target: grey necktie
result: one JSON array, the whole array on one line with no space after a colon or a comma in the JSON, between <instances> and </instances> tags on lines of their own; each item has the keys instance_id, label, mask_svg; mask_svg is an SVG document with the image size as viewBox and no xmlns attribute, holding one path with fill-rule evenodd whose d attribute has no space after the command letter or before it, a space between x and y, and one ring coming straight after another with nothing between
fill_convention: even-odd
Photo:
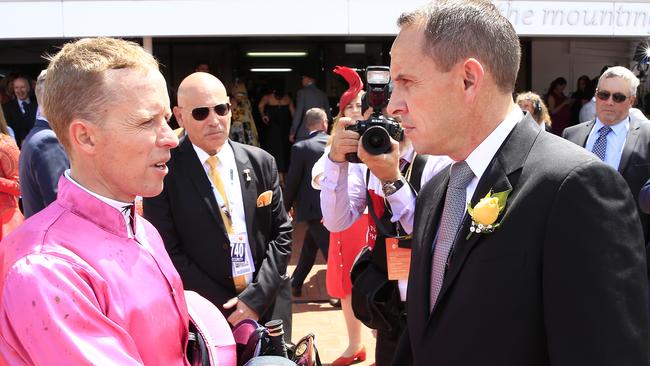
<instances>
[{"instance_id":1,"label":"grey necktie","mask_svg":"<svg viewBox=\"0 0 650 366\"><path fill-rule=\"evenodd\" d=\"M25 110L27 103L26 101L19 100L19 104L21 111L23 115L26 114L26 108Z\"/></svg>"},{"instance_id":2,"label":"grey necktie","mask_svg":"<svg viewBox=\"0 0 650 366\"><path fill-rule=\"evenodd\" d=\"M602 126L598 131L599 136L595 142L593 147L591 151L603 161L605 160L607 144L607 135L612 131L611 127L607 126Z\"/></svg>"},{"instance_id":3,"label":"grey necktie","mask_svg":"<svg viewBox=\"0 0 650 366\"><path fill-rule=\"evenodd\" d=\"M449 258L458 230L459 225L464 215L466 208L466 187L474 176L473 172L465 161L461 161L452 165L442 214L435 243L433 254L431 270L430 303L430 311L432 311L435 305L442 286Z\"/></svg>"}]
</instances>

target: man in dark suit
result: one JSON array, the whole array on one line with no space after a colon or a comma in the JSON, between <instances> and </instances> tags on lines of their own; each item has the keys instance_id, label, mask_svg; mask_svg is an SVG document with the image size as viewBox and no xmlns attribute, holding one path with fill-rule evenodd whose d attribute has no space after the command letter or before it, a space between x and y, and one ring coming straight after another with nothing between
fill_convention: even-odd
<instances>
[{"instance_id":1,"label":"man in dark suit","mask_svg":"<svg viewBox=\"0 0 650 366\"><path fill-rule=\"evenodd\" d=\"M290 132L289 140L292 142L296 142L307 138L309 134L304 119L306 111L312 108L320 108L324 110L327 115L328 121L331 120L329 102L326 94L315 85L315 80L313 74L306 74L302 76L302 89L298 90L297 95L296 109L294 114Z\"/></svg>"},{"instance_id":2,"label":"man in dark suit","mask_svg":"<svg viewBox=\"0 0 650 366\"><path fill-rule=\"evenodd\" d=\"M3 105L3 108L8 126L14 130L18 146L20 147L25 137L34 125L37 107L37 101L30 98L30 85L28 79L22 76L18 76L13 83L13 89L16 98Z\"/></svg>"},{"instance_id":3,"label":"man in dark suit","mask_svg":"<svg viewBox=\"0 0 650 366\"><path fill-rule=\"evenodd\" d=\"M23 210L26 219L44 208L57 198L58 182L63 173L70 165L67 155L54 132L50 127L48 120L43 114L39 105L34 126L25 139L22 145L19 161L19 171ZM44 84L47 70L43 70L37 80L35 91L38 100L44 100Z\"/></svg>"},{"instance_id":4,"label":"man in dark suit","mask_svg":"<svg viewBox=\"0 0 650 366\"><path fill-rule=\"evenodd\" d=\"M562 136L566 139L593 152L607 164L619 171L627 183L636 202L637 202L641 188L650 177L650 124L637 118L632 118L630 111L635 102L639 79L629 70L621 66L608 68L601 76L596 91L596 119L566 129ZM650 241L650 218L648 214L640 213L641 224L646 242Z\"/></svg>"},{"instance_id":5,"label":"man in dark suit","mask_svg":"<svg viewBox=\"0 0 650 366\"><path fill-rule=\"evenodd\" d=\"M416 207L407 302L407 326L393 361L395 365L495 366L590 365L648 365L648 329L646 267L643 237L633 199L620 175L584 149L538 129L530 116L523 113L511 98L520 62L520 43L513 26L489 0L440 0L399 18L400 31L391 50L391 75L395 84L387 111L400 115L407 134L418 153L447 154L456 162L428 182L419 194Z\"/></svg>"},{"instance_id":6,"label":"man in dark suit","mask_svg":"<svg viewBox=\"0 0 650 366\"><path fill-rule=\"evenodd\" d=\"M178 89L178 106L174 108L174 114L186 133L178 148L173 149L163 192L156 197L143 200L144 214L160 232L169 253L187 289L196 291L219 307L233 325L248 317L263 322L273 319L283 319L286 339L291 340L291 298L287 266L291 253L291 225L284 207L277 171L273 158L261 149L233 142L228 139L231 116L229 100L224 86L217 78L207 73L198 72L192 74L183 80Z\"/></svg>"},{"instance_id":7,"label":"man in dark suit","mask_svg":"<svg viewBox=\"0 0 650 366\"><path fill-rule=\"evenodd\" d=\"M313 265L319 248L327 259L329 239L329 232L322 224L322 215L320 207L320 192L311 186L311 170L313 166L323 154L328 139L327 130L328 122L326 112L319 108L312 108L305 113L305 123L309 132L308 138L293 145L292 150L292 159L285 182L284 198L287 211L293 206L294 210L294 221L306 221L307 227L298 263L292 277L292 295L301 296L302 285Z\"/></svg>"}]
</instances>

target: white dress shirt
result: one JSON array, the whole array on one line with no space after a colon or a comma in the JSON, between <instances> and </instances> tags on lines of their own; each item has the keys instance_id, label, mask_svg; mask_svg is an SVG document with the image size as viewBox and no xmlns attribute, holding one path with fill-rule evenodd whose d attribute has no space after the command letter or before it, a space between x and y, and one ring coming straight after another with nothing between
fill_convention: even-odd
<instances>
[{"instance_id":1,"label":"white dress shirt","mask_svg":"<svg viewBox=\"0 0 650 366\"><path fill-rule=\"evenodd\" d=\"M579 115L579 121L580 123L589 121L593 120L596 116L596 104L595 95L591 100L583 105L580 110Z\"/></svg>"},{"instance_id":2,"label":"white dress shirt","mask_svg":"<svg viewBox=\"0 0 650 366\"><path fill-rule=\"evenodd\" d=\"M227 196L232 221L233 233L242 234L248 239L247 233L245 213L241 188L240 184L239 175L233 150L229 142L225 142L216 156L218 159L217 169L224 185ZM196 145L192 145L204 169L206 175L212 186L209 174L210 168L206 160L211 156ZM255 271L250 244L247 242L246 254L253 268L253 272ZM253 273L246 274L246 282L250 283L252 280ZM212 190L216 200L219 201L217 198L218 192L213 185Z\"/></svg>"},{"instance_id":3,"label":"white dress shirt","mask_svg":"<svg viewBox=\"0 0 650 366\"><path fill-rule=\"evenodd\" d=\"M382 182L371 173L367 187L365 180L367 168L366 164L339 163L331 161L328 157L325 157L324 172L320 183L321 189L321 207L323 215L323 224L329 231L340 232L350 227L366 209L366 190L374 190L379 196L383 197ZM393 213L391 222L400 222L407 235L412 233L416 195L410 188L405 185L387 198ZM447 156L429 156L424 168L420 183L422 186L443 168L452 162ZM411 162L415 151L411 145L401 154L401 158Z\"/></svg>"},{"instance_id":4,"label":"white dress shirt","mask_svg":"<svg viewBox=\"0 0 650 366\"><path fill-rule=\"evenodd\" d=\"M474 178L471 180L466 189L466 202L470 201L482 176L498 150L519 121L524 117L524 113L516 104L513 109L499 125L471 152L465 160L468 165L474 174Z\"/></svg>"},{"instance_id":5,"label":"white dress shirt","mask_svg":"<svg viewBox=\"0 0 650 366\"><path fill-rule=\"evenodd\" d=\"M371 173L366 187L366 173L368 168L365 164L339 163L330 161L327 150L324 155L324 171L320 182L321 192L321 206L324 227L333 232L340 232L350 227L367 208L366 191L372 190L378 195L384 198L381 181ZM400 222L405 234L412 234L416 196L407 184L386 198L393 213L391 222ZM421 186L427 182L447 165L451 163L451 159L445 156L428 156L421 178ZM411 144L400 156L412 164L415 152ZM401 300L405 302L407 290L407 280L399 280L398 284Z\"/></svg>"}]
</instances>

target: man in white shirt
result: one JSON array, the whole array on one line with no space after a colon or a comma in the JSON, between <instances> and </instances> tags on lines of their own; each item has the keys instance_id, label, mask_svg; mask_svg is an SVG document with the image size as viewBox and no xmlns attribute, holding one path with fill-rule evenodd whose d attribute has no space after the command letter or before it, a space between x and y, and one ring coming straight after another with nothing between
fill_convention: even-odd
<instances>
[{"instance_id":1,"label":"man in white shirt","mask_svg":"<svg viewBox=\"0 0 650 366\"><path fill-rule=\"evenodd\" d=\"M580 110L579 115L579 119L580 123L589 121L594 119L596 115L596 100L594 95L591 100L583 105Z\"/></svg>"},{"instance_id":2,"label":"man in white shirt","mask_svg":"<svg viewBox=\"0 0 650 366\"><path fill-rule=\"evenodd\" d=\"M536 127L533 117L526 116L511 99L520 63L520 42L512 25L489 0L441 0L400 16L398 23L400 31L391 49L391 74L394 86L387 112L401 116L407 134L418 153L449 155L455 162L450 168L432 179L421 189L416 206L407 301L407 327L394 358L393 365L497 365L501 366L592 365L648 365L648 341L647 286L644 243L633 198L619 174L586 151Z\"/></svg>"},{"instance_id":3,"label":"man in white shirt","mask_svg":"<svg viewBox=\"0 0 650 366\"><path fill-rule=\"evenodd\" d=\"M378 155L371 155L363 147L358 133L344 129L355 122L348 118L340 118L337 125L321 182L321 207L323 214L323 222L327 229L334 232L342 231L350 227L367 208L370 212L368 240L367 245L373 248L372 263L376 270L388 277L387 246L387 237L407 237L412 233L415 202L420 187L451 162L449 158L442 156L417 155L408 139L400 142L392 140L392 148L390 152ZM378 324L365 324L371 327L378 327L375 361L378 366L389 365L404 326L404 318L388 321L393 329L388 331ZM392 281L394 295L400 305L393 311L403 314L407 291L407 277ZM353 169L348 169L349 164L344 155L352 152L356 153L365 164L355 164ZM352 293L353 300L361 292L360 287L353 284ZM390 315L384 315L385 319L390 319ZM353 301L353 308L358 305Z\"/></svg>"}]
</instances>

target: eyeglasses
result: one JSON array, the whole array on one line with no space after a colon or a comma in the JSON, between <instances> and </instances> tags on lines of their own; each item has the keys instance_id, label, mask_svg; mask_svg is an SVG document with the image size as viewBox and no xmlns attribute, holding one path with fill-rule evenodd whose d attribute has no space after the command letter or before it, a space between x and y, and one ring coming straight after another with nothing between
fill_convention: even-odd
<instances>
[{"instance_id":1,"label":"eyeglasses","mask_svg":"<svg viewBox=\"0 0 650 366\"><path fill-rule=\"evenodd\" d=\"M213 109L216 114L220 116L226 116L230 111L231 107L230 103L221 103L223 104L218 104L213 107L198 107L193 109L191 113L193 118L198 121L202 121L206 119L209 115L210 110Z\"/></svg>"},{"instance_id":2,"label":"eyeglasses","mask_svg":"<svg viewBox=\"0 0 650 366\"><path fill-rule=\"evenodd\" d=\"M618 92L612 94L611 92L607 91L603 91L597 90L596 95L600 100L604 101L608 101L610 97L611 96L614 102L618 103L622 103L623 102L628 98L625 94Z\"/></svg>"}]
</instances>

